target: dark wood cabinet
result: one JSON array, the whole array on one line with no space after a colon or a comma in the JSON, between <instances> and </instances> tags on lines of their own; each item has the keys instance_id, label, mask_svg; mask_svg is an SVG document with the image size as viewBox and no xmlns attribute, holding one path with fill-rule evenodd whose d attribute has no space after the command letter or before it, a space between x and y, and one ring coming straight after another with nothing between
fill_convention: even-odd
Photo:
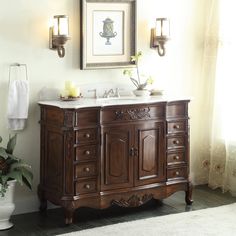
<instances>
[{"instance_id":1,"label":"dark wood cabinet","mask_svg":"<svg viewBox=\"0 0 236 236\"><path fill-rule=\"evenodd\" d=\"M48 201L61 206L65 209L65 220L66 224L72 223L74 211L80 207L106 208L113 204L125 207L135 207L145 203L152 198L159 199L165 198L177 191L186 191L186 204L191 204L191 184L188 178L189 174L189 142L188 99L179 101L147 103L143 104L65 109L45 104L40 104L41 112L41 146L40 183L37 191L41 202L40 210L46 210Z\"/></svg>"}]
</instances>

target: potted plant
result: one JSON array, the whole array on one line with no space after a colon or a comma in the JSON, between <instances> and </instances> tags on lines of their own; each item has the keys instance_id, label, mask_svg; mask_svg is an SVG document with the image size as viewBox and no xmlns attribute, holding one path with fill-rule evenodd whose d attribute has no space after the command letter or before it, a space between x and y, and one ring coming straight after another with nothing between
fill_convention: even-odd
<instances>
[{"instance_id":1,"label":"potted plant","mask_svg":"<svg viewBox=\"0 0 236 236\"><path fill-rule=\"evenodd\" d=\"M140 73L139 68L139 62L142 56L142 52L140 51L135 55L131 56L131 60L134 64L135 62L136 74L135 72L136 76L137 79L134 78L134 71L129 69L125 69L123 72L124 75L128 76L133 84L134 84L136 88L137 89L133 91L136 96L148 96L150 95L150 91L148 91L146 87L154 82L153 78L150 76L143 82L142 82Z\"/></svg>"},{"instance_id":2,"label":"potted plant","mask_svg":"<svg viewBox=\"0 0 236 236\"><path fill-rule=\"evenodd\" d=\"M31 167L22 160L14 156L13 153L16 143L17 136L16 134L12 137L10 137L6 148L0 146L0 230L7 229L13 226L9 219L14 210L15 206L13 202L13 195L16 181L22 185L24 184L31 189L32 183L33 175L31 171ZM2 138L0 135L0 143L2 142Z\"/></svg>"}]
</instances>

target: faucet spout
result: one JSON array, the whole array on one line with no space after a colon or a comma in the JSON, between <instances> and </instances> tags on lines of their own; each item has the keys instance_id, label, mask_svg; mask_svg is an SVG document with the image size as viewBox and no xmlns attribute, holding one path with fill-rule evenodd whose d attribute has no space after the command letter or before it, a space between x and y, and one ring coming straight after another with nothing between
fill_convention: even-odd
<instances>
[{"instance_id":1,"label":"faucet spout","mask_svg":"<svg viewBox=\"0 0 236 236\"><path fill-rule=\"evenodd\" d=\"M112 95L113 97L115 94L113 89L108 90L110 91L105 91L104 95L103 96L104 98L108 98Z\"/></svg>"}]
</instances>

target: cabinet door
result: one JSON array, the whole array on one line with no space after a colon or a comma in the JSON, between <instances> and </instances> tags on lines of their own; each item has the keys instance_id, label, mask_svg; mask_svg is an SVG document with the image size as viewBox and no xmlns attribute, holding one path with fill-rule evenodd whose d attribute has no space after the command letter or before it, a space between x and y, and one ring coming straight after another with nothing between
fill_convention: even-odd
<instances>
[{"instance_id":1,"label":"cabinet door","mask_svg":"<svg viewBox=\"0 0 236 236\"><path fill-rule=\"evenodd\" d=\"M118 188L129 187L133 186L133 160L130 152L130 148L132 145L133 140L132 133L132 127L125 125L113 127L107 127L103 128L102 135L103 133L102 142L102 162L101 169L102 171L101 175L102 179L102 190L114 189Z\"/></svg>"},{"instance_id":2,"label":"cabinet door","mask_svg":"<svg viewBox=\"0 0 236 236\"><path fill-rule=\"evenodd\" d=\"M165 149L165 132L164 134L165 126L165 122L148 122L148 123L135 126L135 151L136 149L135 158L135 187L140 185L156 183L160 182L165 181L166 177L166 173L165 168L166 170Z\"/></svg>"}]
</instances>

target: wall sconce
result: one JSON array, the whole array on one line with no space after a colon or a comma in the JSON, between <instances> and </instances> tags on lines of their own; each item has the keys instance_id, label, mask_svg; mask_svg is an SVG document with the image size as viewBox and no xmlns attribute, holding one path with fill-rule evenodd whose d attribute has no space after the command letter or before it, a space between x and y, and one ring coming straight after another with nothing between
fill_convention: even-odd
<instances>
[{"instance_id":1,"label":"wall sconce","mask_svg":"<svg viewBox=\"0 0 236 236\"><path fill-rule=\"evenodd\" d=\"M70 39L69 34L68 17L65 15L55 15L53 21L54 19L54 23L52 27L50 27L49 32L49 48L53 50L57 50L59 58L60 57L64 57L65 55L65 51L64 44Z\"/></svg>"},{"instance_id":2,"label":"wall sconce","mask_svg":"<svg viewBox=\"0 0 236 236\"><path fill-rule=\"evenodd\" d=\"M151 48L156 49L157 49L159 56L164 56L166 51L165 48L165 43L169 40L170 36L170 24L169 19L165 18L157 18L156 21L156 27L151 29Z\"/></svg>"}]
</instances>

